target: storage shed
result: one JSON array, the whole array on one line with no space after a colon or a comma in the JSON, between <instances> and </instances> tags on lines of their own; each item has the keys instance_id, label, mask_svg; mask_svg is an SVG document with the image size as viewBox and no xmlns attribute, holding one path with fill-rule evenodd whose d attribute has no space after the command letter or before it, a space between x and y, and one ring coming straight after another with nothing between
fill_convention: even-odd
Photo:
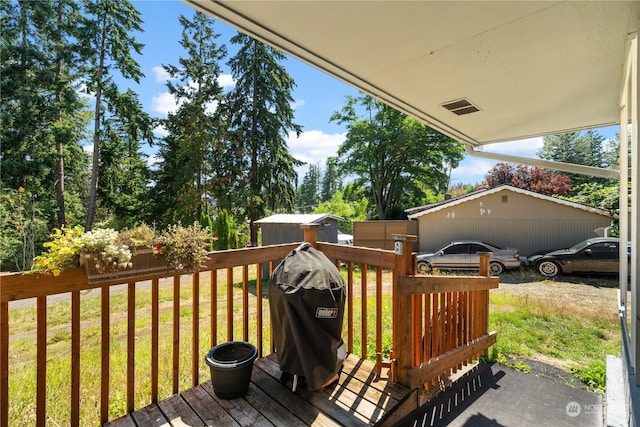
<instances>
[{"instance_id":1,"label":"storage shed","mask_svg":"<svg viewBox=\"0 0 640 427\"><path fill-rule=\"evenodd\" d=\"M409 219L418 220L419 252L429 252L437 249L444 243L458 239L477 239L500 246L517 247L521 255L528 256L538 251L569 247L578 242L587 238L596 236L596 230L610 226L613 218L609 212L510 186L502 186L491 189L478 191L433 204L406 210Z\"/></svg>"},{"instance_id":2,"label":"storage shed","mask_svg":"<svg viewBox=\"0 0 640 427\"><path fill-rule=\"evenodd\" d=\"M270 245L297 242L303 242L304 233L301 227L302 224L317 224L320 226L318 230L318 241L333 243L338 243L338 222L344 220L344 218L330 214L277 214L255 221L261 227L262 245Z\"/></svg>"}]
</instances>

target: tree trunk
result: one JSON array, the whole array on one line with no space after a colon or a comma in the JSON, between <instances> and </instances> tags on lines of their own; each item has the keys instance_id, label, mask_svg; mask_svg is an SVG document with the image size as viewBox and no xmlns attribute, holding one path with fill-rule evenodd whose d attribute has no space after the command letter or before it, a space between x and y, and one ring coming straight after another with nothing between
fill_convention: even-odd
<instances>
[{"instance_id":1,"label":"tree trunk","mask_svg":"<svg viewBox=\"0 0 640 427\"><path fill-rule=\"evenodd\" d=\"M58 135L56 133L56 151L57 155L56 164L56 173L57 177L55 190L56 192L57 218L58 226L63 227L66 223L64 188L64 168L63 143ZM59 82L62 67L61 65L61 61L58 57L56 68L56 74ZM56 101L57 105L60 105L60 90L59 86L56 90ZM61 122L62 120L62 112L58 109L56 121ZM58 24L60 27L60 17L58 17Z\"/></svg>"},{"instance_id":2,"label":"tree trunk","mask_svg":"<svg viewBox=\"0 0 640 427\"><path fill-rule=\"evenodd\" d=\"M85 227L85 231L91 231L95 215L97 195L99 160L100 141L101 111L102 83L102 79L105 56L106 28L106 17L103 21L101 44L96 90L94 125L92 172L89 194L89 203L87 213L87 219Z\"/></svg>"}]
</instances>

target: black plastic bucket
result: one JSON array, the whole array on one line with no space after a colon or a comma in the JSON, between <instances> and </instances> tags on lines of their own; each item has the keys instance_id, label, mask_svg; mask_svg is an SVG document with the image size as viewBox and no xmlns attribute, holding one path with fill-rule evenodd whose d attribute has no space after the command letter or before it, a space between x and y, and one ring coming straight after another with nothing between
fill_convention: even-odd
<instances>
[{"instance_id":1,"label":"black plastic bucket","mask_svg":"<svg viewBox=\"0 0 640 427\"><path fill-rule=\"evenodd\" d=\"M212 380L212 384L215 394L222 399L234 399L242 396L247 393L250 381L254 361L257 357L257 351L256 347L249 343L241 341L233 341L217 345L208 351L205 359L210 368Z\"/></svg>"}]
</instances>

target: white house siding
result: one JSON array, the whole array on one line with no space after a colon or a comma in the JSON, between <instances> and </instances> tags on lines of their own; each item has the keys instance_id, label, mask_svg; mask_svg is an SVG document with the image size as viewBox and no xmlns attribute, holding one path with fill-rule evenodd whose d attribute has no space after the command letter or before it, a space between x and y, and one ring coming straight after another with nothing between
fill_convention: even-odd
<instances>
[{"instance_id":1,"label":"white house siding","mask_svg":"<svg viewBox=\"0 0 640 427\"><path fill-rule=\"evenodd\" d=\"M552 201L513 192L507 189L471 200L459 202L419 216L419 252L429 252L436 249L442 244L455 239L479 239L498 245L518 248L520 254L524 256L543 250L568 247L584 239L596 236L594 229L610 226L611 218L603 214L565 205Z\"/></svg>"}]
</instances>

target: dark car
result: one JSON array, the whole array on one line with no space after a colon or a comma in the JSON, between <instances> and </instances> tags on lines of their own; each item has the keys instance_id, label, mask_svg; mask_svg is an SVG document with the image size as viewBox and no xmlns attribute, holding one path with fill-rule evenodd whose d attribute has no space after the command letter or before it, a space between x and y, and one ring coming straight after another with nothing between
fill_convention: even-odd
<instances>
[{"instance_id":1,"label":"dark car","mask_svg":"<svg viewBox=\"0 0 640 427\"><path fill-rule=\"evenodd\" d=\"M437 269L460 270L477 270L479 267L479 257L476 252L491 252L490 265L490 273L493 275L499 275L506 269L515 269L521 266L521 260L517 249L513 248L502 248L494 245L479 241L471 240L461 240L448 243L433 253L421 254L417 255L417 269L419 273L424 274L429 273L433 268Z\"/></svg>"},{"instance_id":2,"label":"dark car","mask_svg":"<svg viewBox=\"0 0 640 427\"><path fill-rule=\"evenodd\" d=\"M570 248L557 250L541 255L530 257L530 264L534 266L542 275L549 277L553 277L559 274L576 273L589 273L612 274L617 273L619 268L619 238L601 237L603 238L591 238L578 243Z\"/></svg>"}]
</instances>

